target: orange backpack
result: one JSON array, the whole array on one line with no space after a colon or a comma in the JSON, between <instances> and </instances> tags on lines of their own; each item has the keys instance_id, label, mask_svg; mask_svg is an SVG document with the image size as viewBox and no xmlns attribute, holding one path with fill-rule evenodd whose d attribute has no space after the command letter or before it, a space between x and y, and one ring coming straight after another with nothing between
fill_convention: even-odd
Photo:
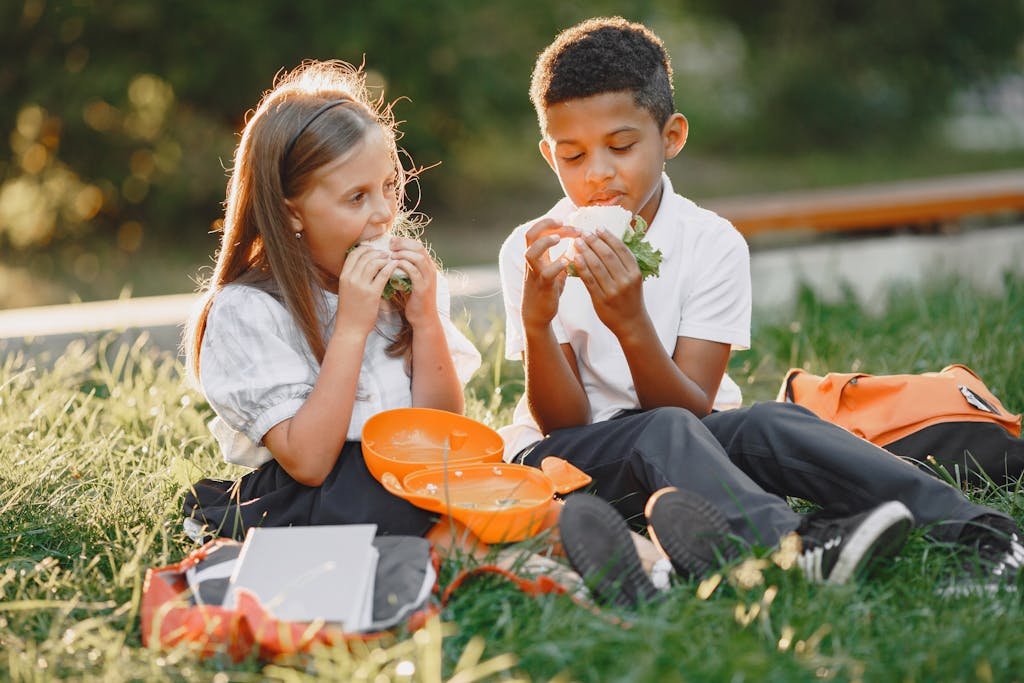
<instances>
[{"instance_id":1,"label":"orange backpack","mask_svg":"<svg viewBox=\"0 0 1024 683\"><path fill-rule=\"evenodd\" d=\"M777 400L801 404L823 419L838 424L851 432L896 454L916 461L924 466L940 464L957 477L957 471L991 479L1000 484L1016 481L1024 471L1024 441L1020 440L1022 416L1008 411L974 372L962 365L950 365L938 372L876 376L860 373L830 373L821 378L798 368L788 371Z\"/></svg>"}]
</instances>

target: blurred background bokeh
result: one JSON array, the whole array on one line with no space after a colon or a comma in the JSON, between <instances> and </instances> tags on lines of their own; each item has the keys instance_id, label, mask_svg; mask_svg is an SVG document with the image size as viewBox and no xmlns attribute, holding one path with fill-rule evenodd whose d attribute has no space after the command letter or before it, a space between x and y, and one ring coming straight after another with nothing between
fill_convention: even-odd
<instances>
[{"instance_id":1,"label":"blurred background bokeh","mask_svg":"<svg viewBox=\"0 0 1024 683\"><path fill-rule=\"evenodd\" d=\"M691 141L669 169L679 190L696 199L1024 167L1024 0L776 0L640 0L632 1L440 0L356 2L345 0L168 0L2 0L0 16L0 308L193 291L197 270L210 263L232 152L246 114L279 71L310 57L362 62L388 99L403 98L395 107L405 133L401 143L418 166L434 166L419 181L419 209L434 218L425 235L448 267L493 262L502 237L516 224L546 208L560 193L537 151L537 127L526 93L533 60L558 30L589 16L614 13L646 23L662 36L673 57L677 105L691 120Z\"/></svg>"}]
</instances>

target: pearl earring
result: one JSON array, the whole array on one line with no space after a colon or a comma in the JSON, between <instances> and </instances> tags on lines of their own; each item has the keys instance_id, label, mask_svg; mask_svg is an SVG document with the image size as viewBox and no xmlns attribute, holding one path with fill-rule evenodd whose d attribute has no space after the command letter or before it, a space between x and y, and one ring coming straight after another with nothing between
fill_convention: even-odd
<instances>
[{"instance_id":1,"label":"pearl earring","mask_svg":"<svg viewBox=\"0 0 1024 683\"><path fill-rule=\"evenodd\" d=\"M296 239L301 239L302 235L301 231L296 231L294 234Z\"/></svg>"}]
</instances>

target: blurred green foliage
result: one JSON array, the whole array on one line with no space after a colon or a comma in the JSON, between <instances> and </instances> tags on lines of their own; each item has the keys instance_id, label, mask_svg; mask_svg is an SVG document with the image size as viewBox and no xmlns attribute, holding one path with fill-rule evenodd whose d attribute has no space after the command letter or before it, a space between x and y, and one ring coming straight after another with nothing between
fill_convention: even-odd
<instances>
[{"instance_id":1,"label":"blurred green foliage","mask_svg":"<svg viewBox=\"0 0 1024 683\"><path fill-rule=\"evenodd\" d=\"M947 112L955 95L967 88L982 90L1009 70L1021 71L1024 42L1024 3L1019 0L908 0L896 3L885 0L780 0L760 3L743 0L691 0L692 9L706 18L727 23L740 32L744 48L742 91L745 96L743 111L725 129L747 149L790 150L812 147L900 146L927 141L932 125Z\"/></svg>"},{"instance_id":2,"label":"blurred green foliage","mask_svg":"<svg viewBox=\"0 0 1024 683\"><path fill-rule=\"evenodd\" d=\"M500 197L510 203L550 181L536 150L536 125L526 92L534 57L560 29L588 16L615 13L650 24L664 39L674 58L679 106L694 121L694 152L776 153L822 145L898 145L925 134L961 88L990 79L1019 63L1024 6L1019 0L914 0L895 4L872 0L784 0L770 4L736 0L541 2L530 0L384 2L306 1L8 0L0 5L0 128L5 133L0 161L0 248L34 258L50 270L70 269L83 281L108 268L127 268L142 244L213 244L207 233L219 214L232 151L246 114L280 69L293 67L305 58L338 58L364 64L389 99L408 97L396 109L406 135L402 141L417 165L445 164L422 177L423 209L428 213L458 212ZM55 262L49 255L57 245L70 255Z\"/></svg>"},{"instance_id":3,"label":"blurred green foliage","mask_svg":"<svg viewBox=\"0 0 1024 683\"><path fill-rule=\"evenodd\" d=\"M488 168L472 150L487 138L492 155L499 152L493 138L533 130L526 90L531 61L558 28L582 15L572 4L546 3L524 12L517 1L471 4L453 0L430 0L415 3L311 2L115 2L107 0L25 0L5 3L0 11L0 127L9 132L11 156L1 169L3 240L15 248L41 247L53 239L72 237L88 225L111 232L128 251L139 242L142 227L172 237L206 230L217 215L233 147L244 116L282 68L291 68L305 58L339 58L358 63L365 59L372 83L384 85L387 98L408 97L397 109L406 133L403 143L419 164L429 165L443 159L453 167L444 174L453 186L457 175L487 183Z\"/></svg>"}]
</instances>

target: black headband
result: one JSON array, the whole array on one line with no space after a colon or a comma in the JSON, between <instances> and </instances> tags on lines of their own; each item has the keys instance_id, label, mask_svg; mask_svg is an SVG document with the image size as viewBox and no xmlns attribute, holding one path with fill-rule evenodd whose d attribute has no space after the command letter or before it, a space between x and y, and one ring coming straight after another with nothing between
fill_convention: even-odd
<instances>
[{"instance_id":1,"label":"black headband","mask_svg":"<svg viewBox=\"0 0 1024 683\"><path fill-rule=\"evenodd\" d=\"M285 162L291 153L299 138L314 121L327 111L337 106L351 102L353 100L345 99L340 99L327 102L317 109L296 132L292 135L287 144L281 157L279 171L283 180L284 174Z\"/></svg>"}]
</instances>

